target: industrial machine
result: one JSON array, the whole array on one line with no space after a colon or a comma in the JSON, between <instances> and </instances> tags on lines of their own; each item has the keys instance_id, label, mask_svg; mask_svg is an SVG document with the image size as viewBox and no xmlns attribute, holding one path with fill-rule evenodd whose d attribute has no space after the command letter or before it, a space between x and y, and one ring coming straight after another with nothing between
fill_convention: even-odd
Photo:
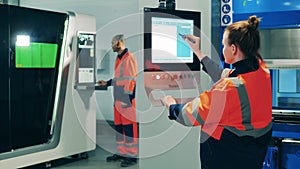
<instances>
[{"instance_id":1,"label":"industrial machine","mask_svg":"<svg viewBox=\"0 0 300 169\"><path fill-rule=\"evenodd\" d=\"M55 12L14 6L0 5L1 24L0 41L1 45L0 52L1 77L0 88L1 93L0 100L1 113L0 122L0 168L19 168L41 163L76 154L84 154L96 148L96 113L94 89L95 79L94 67L96 22L94 16L79 14L72 12Z\"/></svg>"},{"instance_id":2,"label":"industrial machine","mask_svg":"<svg viewBox=\"0 0 300 169\"><path fill-rule=\"evenodd\" d=\"M160 8L144 8L144 70L143 74L145 95L139 98L144 100L143 105L138 105L143 107L138 109L146 110L139 113L139 129L140 133L139 146L139 157L140 155L139 166L141 169L160 168L183 168L187 166L190 168L199 168L199 135L200 129L197 127L186 127L168 119L168 110L160 103L160 98L167 95L171 95L175 97L178 103L184 103L199 95L200 89L200 62L189 47L181 35L190 34L200 36L200 30L201 16L200 12L192 11L188 11ZM186 154L190 156L184 160L176 160L180 154Z\"/></svg>"},{"instance_id":3,"label":"industrial machine","mask_svg":"<svg viewBox=\"0 0 300 169\"><path fill-rule=\"evenodd\" d=\"M300 103L300 52L299 48L300 42L300 28L299 26L300 20L299 16L300 12L298 8L297 10L298 1L290 1L286 3L282 3L282 1L276 0L277 1L257 3L259 1L233 1L233 7L234 11L233 18L234 21L243 20L247 19L251 15L255 15L261 18L260 30L261 36L261 54L264 60L270 69L272 81L272 98L273 102L272 106L273 110L273 138L264 162L263 169L282 169L280 168L290 169L299 168L300 162Z\"/></svg>"},{"instance_id":4,"label":"industrial machine","mask_svg":"<svg viewBox=\"0 0 300 169\"><path fill-rule=\"evenodd\" d=\"M153 106L161 106L159 98L171 91L178 90L179 91L177 98L179 102L186 102L188 97L182 96L187 93L189 89L197 89L199 92L200 73L199 75L200 67L200 62L188 45L182 36L186 34L193 34L200 37L200 13L198 12L158 9L145 8L144 27L144 79L145 89ZM176 95L176 93L170 92Z\"/></svg>"},{"instance_id":5,"label":"industrial machine","mask_svg":"<svg viewBox=\"0 0 300 169\"><path fill-rule=\"evenodd\" d=\"M300 165L300 160L299 156L300 152L300 103L299 105L300 97L300 92L299 88L300 82L300 59L299 50L300 40L299 42L300 34L300 28L272 28L270 29L265 29L261 31L262 43L262 55L266 57L266 62L271 69L272 83L272 98L273 102L272 106L273 120L273 139L269 149L274 154L271 154L272 159L269 164L272 164L273 168L285 168L290 169L295 168Z\"/></svg>"}]
</instances>

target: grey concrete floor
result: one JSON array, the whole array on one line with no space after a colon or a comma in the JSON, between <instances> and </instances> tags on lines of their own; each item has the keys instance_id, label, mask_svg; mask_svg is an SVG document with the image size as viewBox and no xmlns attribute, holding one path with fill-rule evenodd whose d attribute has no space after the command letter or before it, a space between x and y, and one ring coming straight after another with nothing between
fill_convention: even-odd
<instances>
[{"instance_id":1,"label":"grey concrete floor","mask_svg":"<svg viewBox=\"0 0 300 169\"><path fill-rule=\"evenodd\" d=\"M88 153L89 156L88 159L82 159L76 160L72 162L68 162L63 164L58 165L60 166L51 167L51 168L56 169L118 169L122 168L127 169L139 169L138 164L129 167L123 168L125 167L120 167L120 162L106 162L106 157L110 155L111 155L111 153L104 150L101 147L97 146L96 150Z\"/></svg>"},{"instance_id":2,"label":"grey concrete floor","mask_svg":"<svg viewBox=\"0 0 300 169\"><path fill-rule=\"evenodd\" d=\"M97 121L96 134L96 146L97 144L96 150L89 152L87 152L89 158L85 159L78 158L75 160L73 159L68 161L67 159L63 163L58 165L54 165L51 169L117 169L121 168L128 169L138 169L138 163L135 165L128 167L122 167L120 166L120 162L106 162L106 157L111 155L116 152L115 135L115 131L113 127L112 122L101 121Z\"/></svg>"}]
</instances>

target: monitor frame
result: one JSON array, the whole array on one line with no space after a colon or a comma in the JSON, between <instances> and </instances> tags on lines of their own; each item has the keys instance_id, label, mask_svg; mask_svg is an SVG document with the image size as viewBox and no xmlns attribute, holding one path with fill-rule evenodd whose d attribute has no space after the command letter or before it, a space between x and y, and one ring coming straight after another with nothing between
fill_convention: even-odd
<instances>
[{"instance_id":1,"label":"monitor frame","mask_svg":"<svg viewBox=\"0 0 300 169\"><path fill-rule=\"evenodd\" d=\"M185 19L192 20L194 21L193 32L194 35L200 37L200 32L201 14L200 12L194 11L172 10L156 8L144 8L144 71L146 72L161 71L200 71L200 61L197 56L193 53L193 62L191 63L152 63L152 17L168 18L179 19ZM150 64L151 66L148 65Z\"/></svg>"}]
</instances>

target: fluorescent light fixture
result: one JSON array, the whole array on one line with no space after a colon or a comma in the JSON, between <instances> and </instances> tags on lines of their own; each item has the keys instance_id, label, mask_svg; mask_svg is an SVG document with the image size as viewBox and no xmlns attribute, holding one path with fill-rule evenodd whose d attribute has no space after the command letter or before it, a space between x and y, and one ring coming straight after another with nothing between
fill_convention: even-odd
<instances>
[{"instance_id":1,"label":"fluorescent light fixture","mask_svg":"<svg viewBox=\"0 0 300 169\"><path fill-rule=\"evenodd\" d=\"M28 35L17 35L16 47L17 46L29 46L30 44L30 36Z\"/></svg>"}]
</instances>

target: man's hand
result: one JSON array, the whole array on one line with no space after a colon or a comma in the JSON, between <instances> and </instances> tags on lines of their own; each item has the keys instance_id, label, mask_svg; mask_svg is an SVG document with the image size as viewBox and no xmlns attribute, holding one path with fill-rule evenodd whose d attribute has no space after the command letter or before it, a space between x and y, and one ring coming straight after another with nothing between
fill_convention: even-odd
<instances>
[{"instance_id":1,"label":"man's hand","mask_svg":"<svg viewBox=\"0 0 300 169\"><path fill-rule=\"evenodd\" d=\"M103 80L100 80L96 83L100 86L107 86L107 82Z\"/></svg>"}]
</instances>

